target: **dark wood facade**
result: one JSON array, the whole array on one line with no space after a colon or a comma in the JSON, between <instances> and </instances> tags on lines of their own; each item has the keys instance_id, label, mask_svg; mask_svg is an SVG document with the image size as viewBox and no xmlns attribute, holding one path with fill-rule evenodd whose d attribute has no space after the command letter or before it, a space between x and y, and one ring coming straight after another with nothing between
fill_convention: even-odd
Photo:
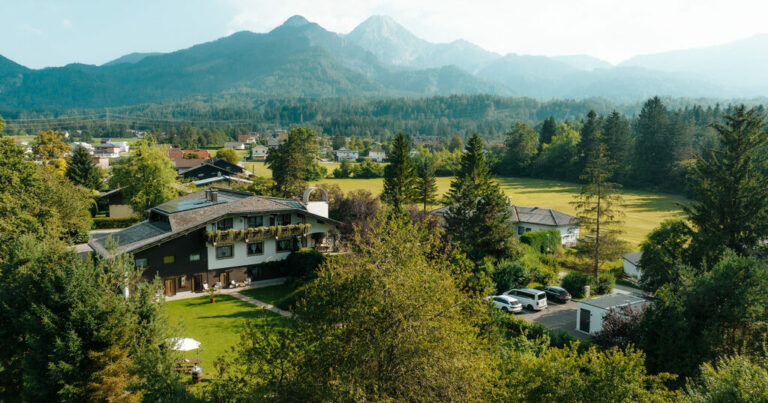
<instances>
[{"instance_id":1,"label":"dark wood facade","mask_svg":"<svg viewBox=\"0 0 768 403\"><path fill-rule=\"evenodd\" d=\"M204 238L205 229L203 228L160 244L155 245L145 250L134 254L134 259L138 262L146 263L142 278L151 282L156 276L160 278L165 288L165 294L171 296L177 293L186 291L203 292L203 283L208 284L212 288L218 281L226 288L232 280L238 283L245 281L248 276L248 267L237 267L208 270L207 250ZM169 256L174 256L171 263Z\"/></svg>"}]
</instances>

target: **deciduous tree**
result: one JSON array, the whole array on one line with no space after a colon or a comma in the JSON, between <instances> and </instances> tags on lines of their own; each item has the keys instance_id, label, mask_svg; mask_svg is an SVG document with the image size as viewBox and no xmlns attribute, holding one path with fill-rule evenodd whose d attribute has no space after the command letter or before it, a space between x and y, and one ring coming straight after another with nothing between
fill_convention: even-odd
<instances>
[{"instance_id":1,"label":"deciduous tree","mask_svg":"<svg viewBox=\"0 0 768 403\"><path fill-rule=\"evenodd\" d=\"M146 217L148 209L172 199L178 196L180 184L177 180L177 173L171 160L167 155L164 147L157 145L156 140L151 136L147 136L134 146L134 154L130 157L120 159L114 169L110 182L111 188L121 188L124 196L129 202L135 214L141 217Z\"/></svg>"},{"instance_id":2,"label":"deciduous tree","mask_svg":"<svg viewBox=\"0 0 768 403\"><path fill-rule=\"evenodd\" d=\"M237 151L231 148L222 148L216 152L216 156L224 159L232 164L238 164L240 160L240 156Z\"/></svg>"}]
</instances>

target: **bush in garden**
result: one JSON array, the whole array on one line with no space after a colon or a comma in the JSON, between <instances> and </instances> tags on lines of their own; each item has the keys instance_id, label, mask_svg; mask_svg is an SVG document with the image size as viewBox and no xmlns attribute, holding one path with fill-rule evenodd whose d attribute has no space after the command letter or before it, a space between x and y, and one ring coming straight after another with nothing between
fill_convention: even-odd
<instances>
[{"instance_id":1,"label":"bush in garden","mask_svg":"<svg viewBox=\"0 0 768 403\"><path fill-rule=\"evenodd\" d=\"M638 345L639 337L638 325L645 311L644 307L623 306L618 309L613 308L604 316L603 321L602 330L595 335L595 343L604 347L611 347L616 346L623 349L627 347L631 344Z\"/></svg>"},{"instance_id":2,"label":"bush in garden","mask_svg":"<svg viewBox=\"0 0 768 403\"><path fill-rule=\"evenodd\" d=\"M595 288L595 293L600 295L607 294L611 293L613 291L615 283L615 278L613 274L609 272L601 272L598 278L598 282Z\"/></svg>"},{"instance_id":3,"label":"bush in garden","mask_svg":"<svg viewBox=\"0 0 768 403\"><path fill-rule=\"evenodd\" d=\"M576 272L572 272L564 277L561 284L563 288L567 290L571 294L573 298L582 298L585 296L584 291L584 287L588 285L592 285L592 277L588 275L581 273Z\"/></svg>"},{"instance_id":4,"label":"bush in garden","mask_svg":"<svg viewBox=\"0 0 768 403\"><path fill-rule=\"evenodd\" d=\"M527 232L520 236L520 241L525 244L530 245L536 252L544 254L555 253L561 248L561 235L559 230L540 230L538 231L533 231Z\"/></svg>"},{"instance_id":5,"label":"bush in garden","mask_svg":"<svg viewBox=\"0 0 768 403\"><path fill-rule=\"evenodd\" d=\"M524 265L517 261L502 260L498 264L493 272L493 280L496 285L497 292L501 293L511 289L524 287L529 283L530 279L528 270Z\"/></svg>"}]
</instances>

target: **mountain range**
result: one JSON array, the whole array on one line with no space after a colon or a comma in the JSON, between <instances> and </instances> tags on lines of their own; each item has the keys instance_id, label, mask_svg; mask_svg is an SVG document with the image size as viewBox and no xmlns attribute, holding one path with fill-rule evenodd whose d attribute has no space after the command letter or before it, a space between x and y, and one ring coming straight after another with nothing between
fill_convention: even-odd
<instances>
[{"instance_id":1,"label":"mountain range","mask_svg":"<svg viewBox=\"0 0 768 403\"><path fill-rule=\"evenodd\" d=\"M53 68L29 69L0 55L0 109L45 109L96 108L154 102L171 102L195 96L211 97L233 95L248 97L365 97L420 96L484 93L511 96L527 96L541 99L602 97L617 102L633 102L655 95L678 97L748 97L768 94L768 34L716 47L639 56L616 66L586 55L550 57L512 54L500 55L463 40L446 43L432 43L416 36L389 17L375 16L369 18L347 34L334 33L300 16L294 16L268 33L239 32L223 38L170 53L131 53L99 66L76 64Z\"/></svg>"}]
</instances>

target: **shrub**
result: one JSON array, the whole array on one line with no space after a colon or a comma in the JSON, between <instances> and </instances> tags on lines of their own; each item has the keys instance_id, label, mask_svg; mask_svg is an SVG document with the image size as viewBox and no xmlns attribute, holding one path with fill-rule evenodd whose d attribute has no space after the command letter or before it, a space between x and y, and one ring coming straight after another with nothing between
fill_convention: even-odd
<instances>
[{"instance_id":1,"label":"shrub","mask_svg":"<svg viewBox=\"0 0 768 403\"><path fill-rule=\"evenodd\" d=\"M572 272L565 276L562 281L562 287L568 291L572 296L574 298L582 298L585 296L584 291L584 287L593 283L591 276L581 273L576 272Z\"/></svg>"},{"instance_id":2,"label":"shrub","mask_svg":"<svg viewBox=\"0 0 768 403\"><path fill-rule=\"evenodd\" d=\"M492 278L499 293L515 288L525 287L530 282L530 277L527 268L518 261L501 260L493 272Z\"/></svg>"},{"instance_id":3,"label":"shrub","mask_svg":"<svg viewBox=\"0 0 768 403\"><path fill-rule=\"evenodd\" d=\"M527 232L520 236L520 241L525 244L530 245L536 252L544 254L557 252L561 246L561 235L559 230L540 230L538 231L533 231Z\"/></svg>"},{"instance_id":4,"label":"shrub","mask_svg":"<svg viewBox=\"0 0 768 403\"><path fill-rule=\"evenodd\" d=\"M533 267L529 271L529 276L532 281L546 285L557 283L558 276L556 271L552 270L548 267L542 265L538 265Z\"/></svg>"},{"instance_id":5,"label":"shrub","mask_svg":"<svg viewBox=\"0 0 768 403\"><path fill-rule=\"evenodd\" d=\"M290 254L284 261L284 269L283 273L288 276L297 277L304 277L314 272L324 261L324 255L320 252L313 249L304 249Z\"/></svg>"},{"instance_id":6,"label":"shrub","mask_svg":"<svg viewBox=\"0 0 768 403\"><path fill-rule=\"evenodd\" d=\"M595 288L595 293L602 295L611 293L613 291L615 283L615 278L612 273L608 272L601 272L598 278L598 282Z\"/></svg>"},{"instance_id":7,"label":"shrub","mask_svg":"<svg viewBox=\"0 0 768 403\"><path fill-rule=\"evenodd\" d=\"M89 240L89 233L87 232L78 232L72 237L72 241L74 244L78 244L87 243Z\"/></svg>"},{"instance_id":8,"label":"shrub","mask_svg":"<svg viewBox=\"0 0 768 403\"><path fill-rule=\"evenodd\" d=\"M92 229L111 229L126 228L138 222L140 220L135 217L98 217L93 219Z\"/></svg>"},{"instance_id":9,"label":"shrub","mask_svg":"<svg viewBox=\"0 0 768 403\"><path fill-rule=\"evenodd\" d=\"M639 341L639 334L638 325L645 311L643 308L628 306L623 306L618 309L613 308L604 316L603 321L602 330L595 335L595 343L606 348L616 346L623 349L632 344L637 344Z\"/></svg>"}]
</instances>

